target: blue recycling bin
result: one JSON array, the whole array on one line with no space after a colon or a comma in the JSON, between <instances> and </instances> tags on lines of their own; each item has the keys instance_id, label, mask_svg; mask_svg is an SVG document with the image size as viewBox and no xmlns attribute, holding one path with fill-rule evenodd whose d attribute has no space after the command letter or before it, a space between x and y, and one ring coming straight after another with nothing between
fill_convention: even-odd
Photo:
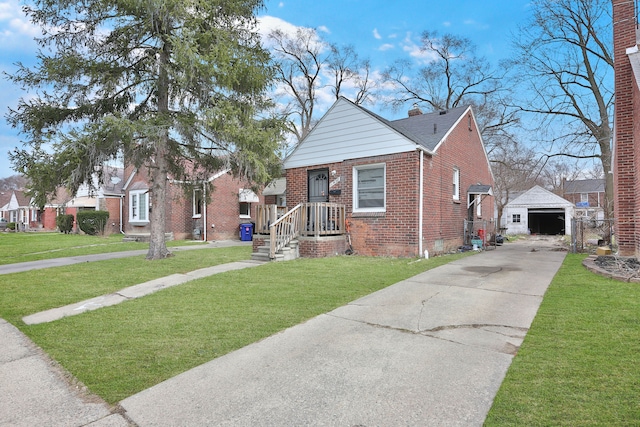
<instances>
[{"instance_id":1,"label":"blue recycling bin","mask_svg":"<svg viewBox=\"0 0 640 427\"><path fill-rule=\"evenodd\" d=\"M251 223L243 223L245 224L240 224L240 240L243 241L252 241L253 229L253 224Z\"/></svg>"}]
</instances>

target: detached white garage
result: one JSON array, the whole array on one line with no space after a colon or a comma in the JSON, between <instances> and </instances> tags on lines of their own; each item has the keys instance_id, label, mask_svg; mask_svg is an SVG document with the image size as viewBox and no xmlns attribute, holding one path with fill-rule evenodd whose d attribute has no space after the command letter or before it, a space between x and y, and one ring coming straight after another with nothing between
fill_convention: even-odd
<instances>
[{"instance_id":1,"label":"detached white garage","mask_svg":"<svg viewBox=\"0 0 640 427\"><path fill-rule=\"evenodd\" d=\"M574 213L574 205L565 199L539 186L535 186L504 206L501 222L502 227L506 229L505 234L527 234L558 235L571 234L571 223Z\"/></svg>"}]
</instances>

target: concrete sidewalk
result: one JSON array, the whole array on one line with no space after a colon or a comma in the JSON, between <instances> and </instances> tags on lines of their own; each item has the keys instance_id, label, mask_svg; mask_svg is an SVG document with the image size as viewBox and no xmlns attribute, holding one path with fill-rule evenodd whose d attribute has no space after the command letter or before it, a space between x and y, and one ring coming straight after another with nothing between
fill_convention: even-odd
<instances>
[{"instance_id":1,"label":"concrete sidewalk","mask_svg":"<svg viewBox=\"0 0 640 427\"><path fill-rule=\"evenodd\" d=\"M80 263L91 262L137 256L147 255L148 249L141 250L127 251L69 257L57 258L10 264L0 265L0 275L29 271L76 264ZM206 244L195 244L187 246L168 247L171 252L178 251L206 249L235 246L251 246L252 242L248 241L223 240L225 241L213 241Z\"/></svg>"},{"instance_id":2,"label":"concrete sidewalk","mask_svg":"<svg viewBox=\"0 0 640 427\"><path fill-rule=\"evenodd\" d=\"M179 375L122 401L118 408L111 408L95 397L74 390L73 384L59 375L50 361L12 326L0 320L0 426L67 425L100 427L139 426L266 426L321 425L370 426L481 425L509 366L533 319L548 285L565 257L553 241L532 239L505 245L495 250L462 259L413 277Z\"/></svg>"}]
</instances>

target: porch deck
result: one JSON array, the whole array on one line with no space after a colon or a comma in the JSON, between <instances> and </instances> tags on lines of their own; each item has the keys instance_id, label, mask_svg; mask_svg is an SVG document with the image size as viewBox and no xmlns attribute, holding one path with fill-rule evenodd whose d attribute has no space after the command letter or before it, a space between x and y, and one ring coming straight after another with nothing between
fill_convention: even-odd
<instances>
[{"instance_id":1,"label":"porch deck","mask_svg":"<svg viewBox=\"0 0 640 427\"><path fill-rule=\"evenodd\" d=\"M346 234L346 209L344 205L325 202L318 202L314 203L301 203L285 213L282 208L275 205L258 205L257 208L255 233L259 235L269 235L270 249L270 258L275 259L276 253L296 238L301 237L339 236Z\"/></svg>"}]
</instances>

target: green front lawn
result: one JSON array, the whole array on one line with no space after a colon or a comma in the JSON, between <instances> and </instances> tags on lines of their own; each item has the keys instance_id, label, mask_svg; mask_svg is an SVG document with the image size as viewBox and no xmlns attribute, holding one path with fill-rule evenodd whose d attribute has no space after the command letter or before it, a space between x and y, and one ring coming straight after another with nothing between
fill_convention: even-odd
<instances>
[{"instance_id":1,"label":"green front lawn","mask_svg":"<svg viewBox=\"0 0 640 427\"><path fill-rule=\"evenodd\" d=\"M545 295L543 302L520 350L514 360L498 393L486 421L487 426L521 425L526 426L621 426L640 425L640 284L626 283L604 278L589 272L580 265L585 256L569 254Z\"/></svg>"},{"instance_id":2,"label":"green front lawn","mask_svg":"<svg viewBox=\"0 0 640 427\"><path fill-rule=\"evenodd\" d=\"M399 281L469 254L462 254L419 261L403 259L352 257L343 256L320 259L301 259L224 273L194 281L135 300L46 324L27 326L20 319L25 315L116 290L129 285L176 272L193 270L222 260L217 257L249 258L250 247L237 247L180 252L174 257L160 261L145 261L143 257L104 261L3 276L0 286L0 316L17 326L48 353L94 392L113 403L187 370Z\"/></svg>"},{"instance_id":3,"label":"green front lawn","mask_svg":"<svg viewBox=\"0 0 640 427\"><path fill-rule=\"evenodd\" d=\"M113 234L109 236L93 236L77 234L68 234L48 232L36 232L18 233L0 232L0 265L56 258L132 250L139 250L148 249L148 243L128 242L122 242L122 234ZM172 246L192 244L199 244L189 241L169 241L166 246Z\"/></svg>"}]
</instances>

